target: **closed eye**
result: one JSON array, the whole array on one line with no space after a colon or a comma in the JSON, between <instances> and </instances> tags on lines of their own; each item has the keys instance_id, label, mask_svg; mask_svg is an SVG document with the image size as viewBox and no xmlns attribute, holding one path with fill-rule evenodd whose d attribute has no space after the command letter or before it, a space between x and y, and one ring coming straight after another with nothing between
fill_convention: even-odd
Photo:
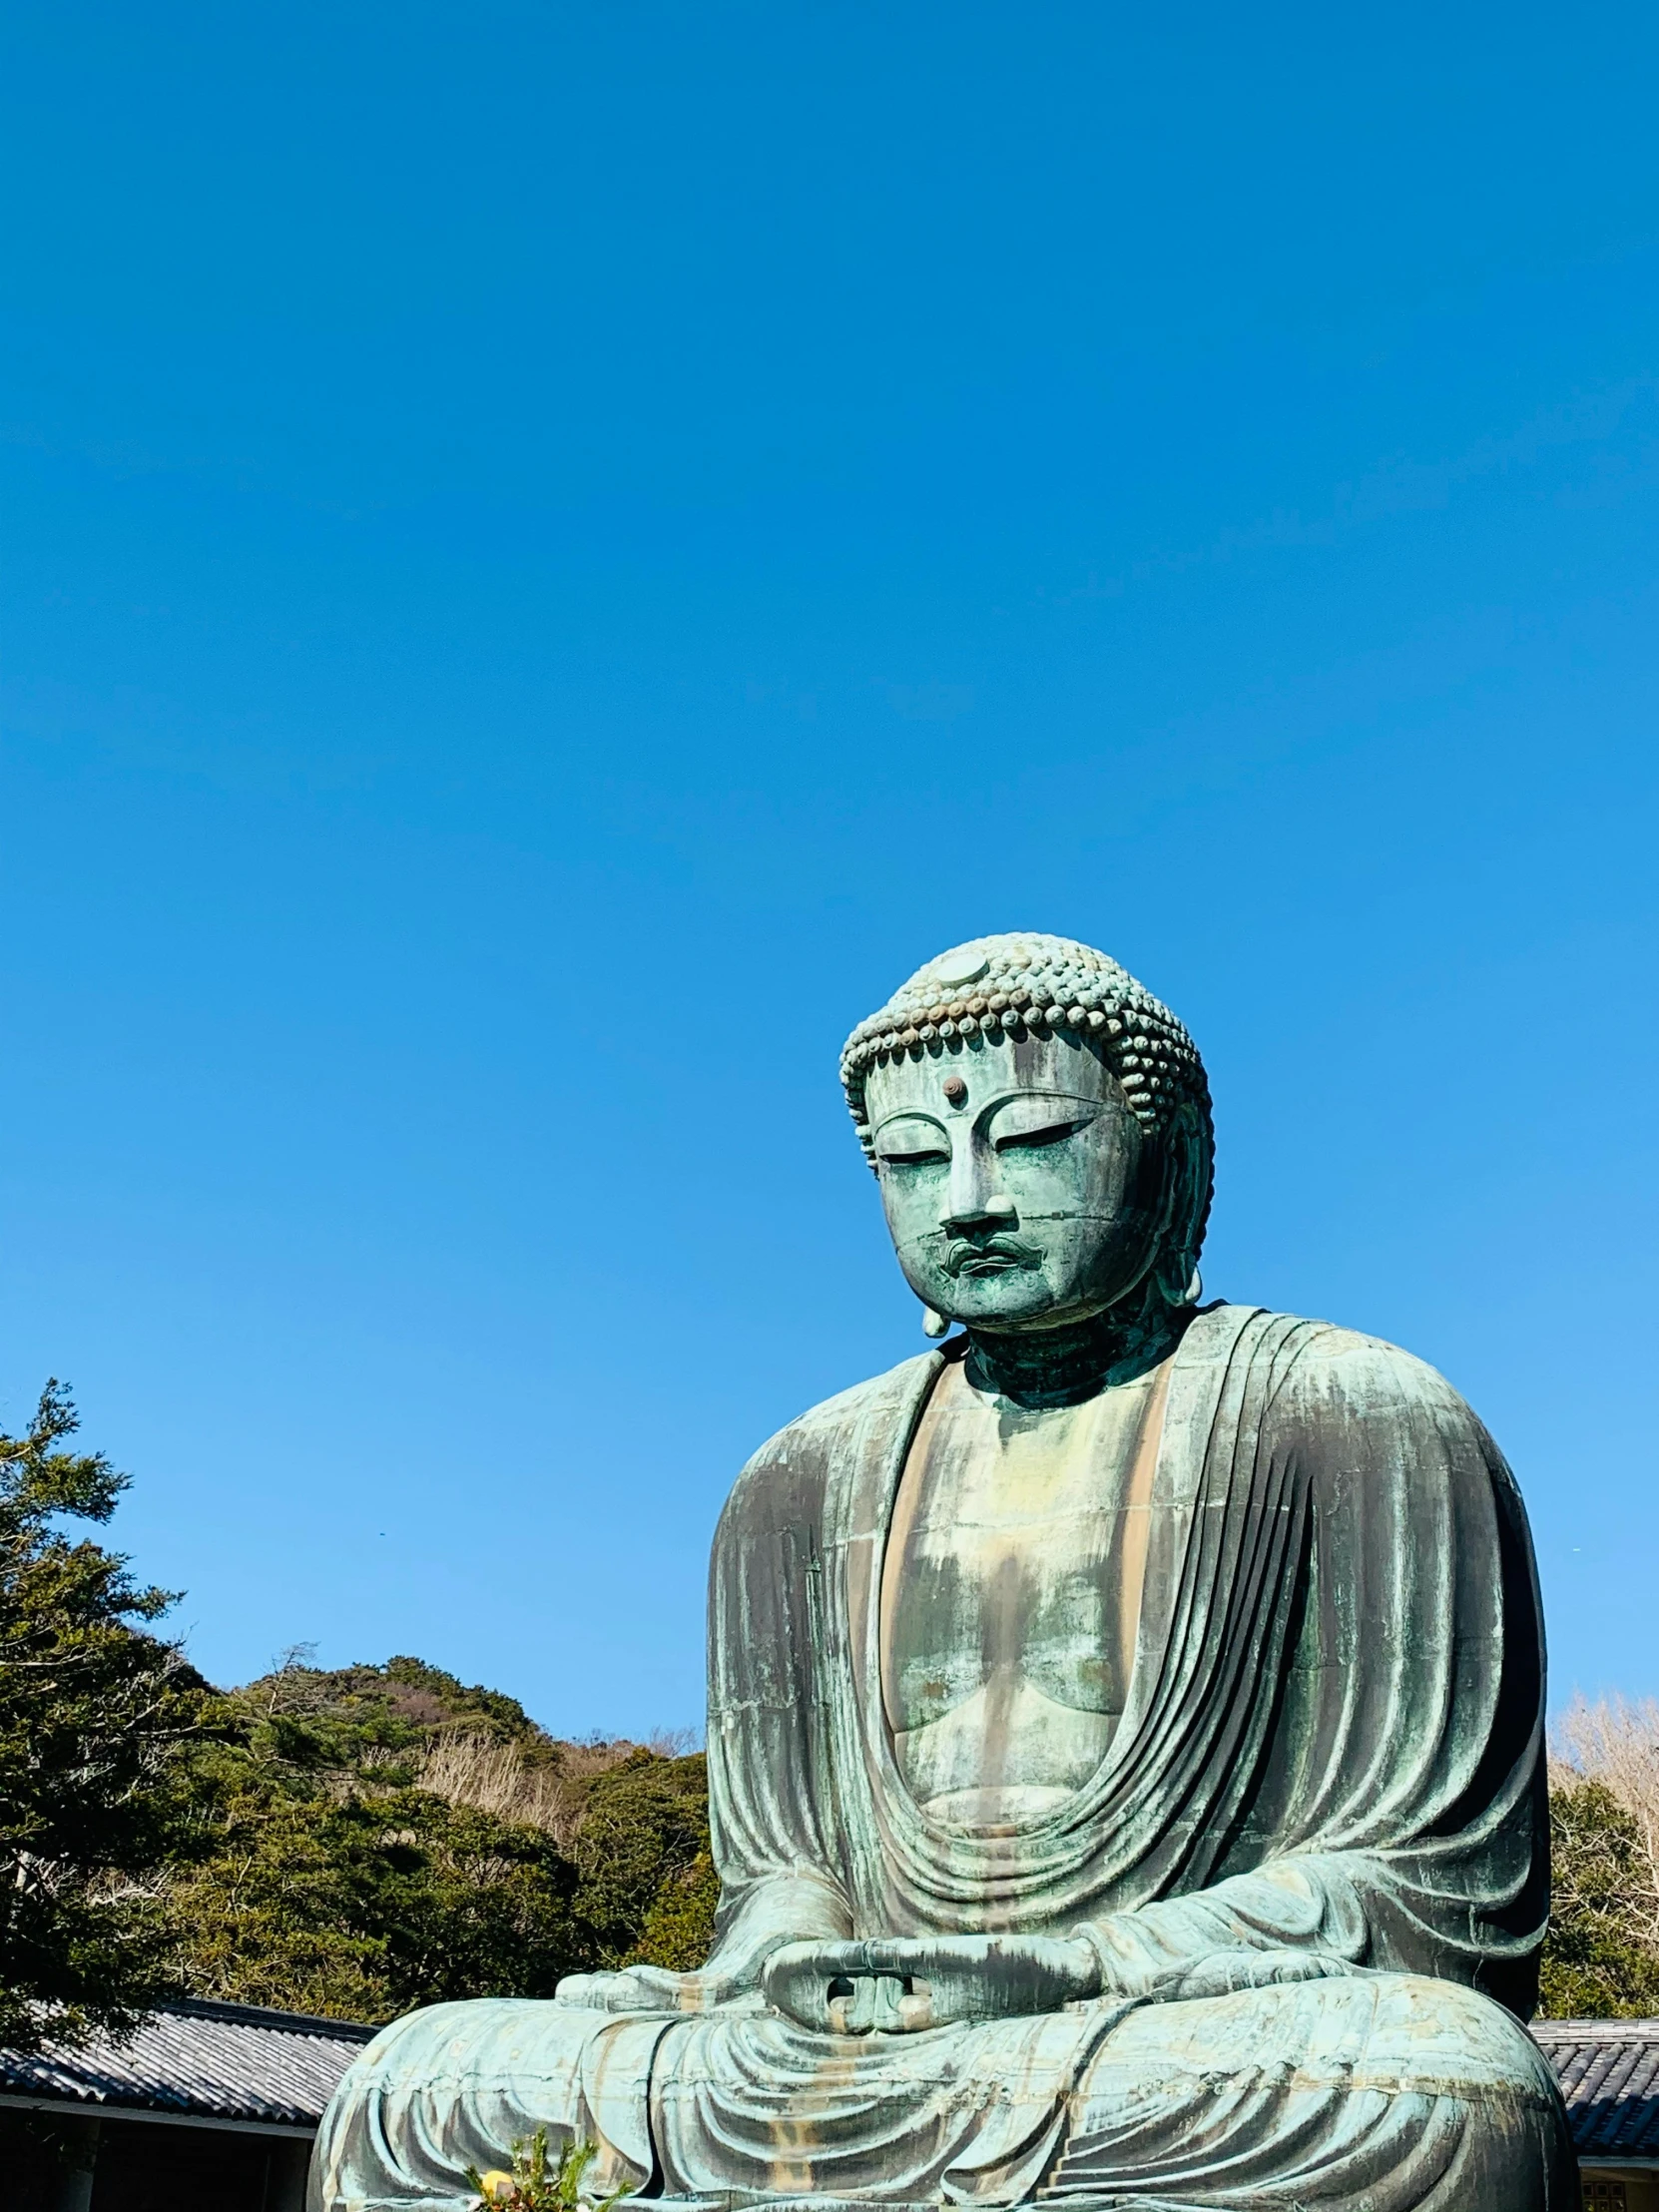
<instances>
[{"instance_id":1,"label":"closed eye","mask_svg":"<svg viewBox=\"0 0 1659 2212\"><path fill-rule=\"evenodd\" d=\"M1083 1120L1072 1119L1031 1129L1014 1130L994 1138L994 1148L999 1154L1018 1149L1035 1149L1050 1146L1062 1141L1087 1124Z\"/></svg>"},{"instance_id":2,"label":"closed eye","mask_svg":"<svg viewBox=\"0 0 1659 2212\"><path fill-rule=\"evenodd\" d=\"M918 1114L894 1116L875 1134L875 1149L878 1160L885 1165L908 1166L948 1161L950 1157L949 1139L941 1127L929 1116Z\"/></svg>"}]
</instances>

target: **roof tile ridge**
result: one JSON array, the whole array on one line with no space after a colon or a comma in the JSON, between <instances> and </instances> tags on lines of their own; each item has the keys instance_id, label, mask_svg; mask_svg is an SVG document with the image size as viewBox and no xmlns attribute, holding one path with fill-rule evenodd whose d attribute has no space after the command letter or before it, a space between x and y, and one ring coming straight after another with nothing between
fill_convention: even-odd
<instances>
[{"instance_id":1,"label":"roof tile ridge","mask_svg":"<svg viewBox=\"0 0 1659 2212\"><path fill-rule=\"evenodd\" d=\"M157 2005L148 2017L159 2018L168 2016L213 2019L276 2031L367 2041L380 2032L380 2028L370 2023L214 1999L178 1998Z\"/></svg>"}]
</instances>

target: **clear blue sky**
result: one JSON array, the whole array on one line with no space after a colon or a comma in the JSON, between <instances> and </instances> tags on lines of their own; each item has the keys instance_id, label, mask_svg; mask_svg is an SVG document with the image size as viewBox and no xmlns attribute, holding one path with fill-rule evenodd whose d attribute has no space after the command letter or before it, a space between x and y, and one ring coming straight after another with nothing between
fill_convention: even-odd
<instances>
[{"instance_id":1,"label":"clear blue sky","mask_svg":"<svg viewBox=\"0 0 1659 2212\"><path fill-rule=\"evenodd\" d=\"M700 1719L703 1563L717 1507L746 1452L801 1407L922 1347L834 1082L842 1034L924 956L985 928L1044 927L1108 947L1183 1014L1210 1060L1221 1136L1210 1290L1376 1330L1426 1356L1470 1395L1517 1465L1539 1539L1557 1686L1658 1691L1654 1204L1655 728L1659 709L1659 20L1649 8L850 5L18 3L5 33L5 1083L0 1405L15 1422L54 1371L136 1486L116 1525L217 1679L244 1679L296 1639L331 1663L408 1651L514 1691L555 1728L633 1730Z\"/></svg>"}]
</instances>

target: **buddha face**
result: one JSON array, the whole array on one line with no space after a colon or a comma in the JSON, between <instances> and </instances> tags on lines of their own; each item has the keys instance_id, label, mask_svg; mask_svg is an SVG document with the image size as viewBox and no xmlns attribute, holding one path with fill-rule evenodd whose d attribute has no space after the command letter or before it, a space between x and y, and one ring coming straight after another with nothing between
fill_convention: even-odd
<instances>
[{"instance_id":1,"label":"buddha face","mask_svg":"<svg viewBox=\"0 0 1659 2212\"><path fill-rule=\"evenodd\" d=\"M865 1099L886 1220L903 1274L919 1300L947 1318L991 1330L1025 1330L1070 1325L1116 1305L1143 1279L1155 1253L1162 1218L1150 1145L1120 1086L1097 1052L1072 1037L975 1038L966 1047L877 1066L867 1076Z\"/></svg>"}]
</instances>

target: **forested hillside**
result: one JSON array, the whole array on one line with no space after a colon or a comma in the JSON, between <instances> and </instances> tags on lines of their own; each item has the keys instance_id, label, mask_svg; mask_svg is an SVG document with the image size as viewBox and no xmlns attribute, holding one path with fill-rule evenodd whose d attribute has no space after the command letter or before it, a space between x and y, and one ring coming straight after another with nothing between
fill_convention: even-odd
<instances>
[{"instance_id":1,"label":"forested hillside","mask_svg":"<svg viewBox=\"0 0 1659 2212\"><path fill-rule=\"evenodd\" d=\"M480 1993L549 1995L563 1973L640 1958L675 1967L700 1962L709 1944L716 1891L708 1849L704 1759L677 1746L558 1742L539 1728L512 1699L408 1658L324 1672L296 1657L271 1676L204 1703L202 1736L187 1752L187 1820L155 1888L178 1973L192 1993L375 2021L420 2003Z\"/></svg>"},{"instance_id":2,"label":"forested hillside","mask_svg":"<svg viewBox=\"0 0 1659 2212\"><path fill-rule=\"evenodd\" d=\"M683 1745L555 1741L507 1695L462 1683L413 1657L323 1672L300 1649L269 1676L229 1693L209 1685L156 1629L173 1594L133 1582L123 1559L64 1524L107 1522L127 1484L102 1455L75 1451L76 1412L65 1390L50 1382L26 1430L0 1437L0 2041L10 2047L127 2024L156 2000L182 1993L380 2021L423 2002L483 1993L549 1995L563 1973L642 1959L676 1967L700 1962L708 1947L717 1890L709 1853L704 1761Z\"/></svg>"}]
</instances>

